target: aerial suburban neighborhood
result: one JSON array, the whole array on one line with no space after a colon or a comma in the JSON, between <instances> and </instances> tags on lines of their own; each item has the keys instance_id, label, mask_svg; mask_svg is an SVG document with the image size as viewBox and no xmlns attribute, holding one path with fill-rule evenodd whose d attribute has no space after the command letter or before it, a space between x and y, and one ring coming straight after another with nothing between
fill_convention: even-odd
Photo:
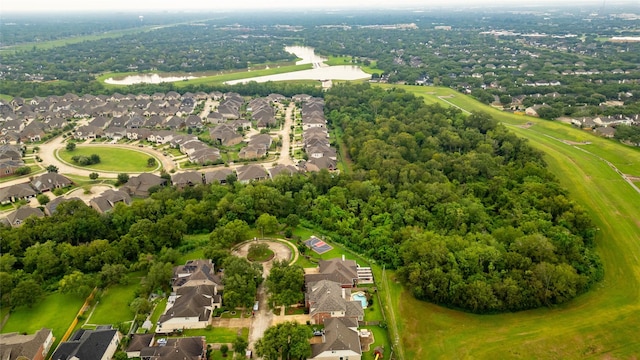
<instances>
[{"instance_id":1,"label":"aerial suburban neighborhood","mask_svg":"<svg viewBox=\"0 0 640 360\"><path fill-rule=\"evenodd\" d=\"M501 2L475 1L370 3L360 0L302 3L291 0L144 4L119 0L92 3L34 0L30 3L3 2L0 32L0 360L189 360L256 359L272 360L551 359L635 359L640 353L640 285L638 246L640 235L640 15L635 1Z\"/></svg>"}]
</instances>

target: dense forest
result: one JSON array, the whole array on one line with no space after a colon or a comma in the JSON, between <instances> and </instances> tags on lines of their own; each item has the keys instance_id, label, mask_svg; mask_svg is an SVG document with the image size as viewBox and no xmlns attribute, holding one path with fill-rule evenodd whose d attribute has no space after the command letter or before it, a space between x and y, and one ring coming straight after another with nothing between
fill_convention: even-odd
<instances>
[{"instance_id":1,"label":"dense forest","mask_svg":"<svg viewBox=\"0 0 640 360\"><path fill-rule=\"evenodd\" d=\"M336 142L343 154L349 158L353 168L349 173L336 174L325 172L284 176L258 183L196 186L180 190L171 187L155 189L151 197L128 206L120 205L104 216L78 201L61 204L53 217L27 220L20 229L0 228L0 291L3 305L17 306L38 300L37 293L58 288L61 279L84 273L84 281L107 279L116 265L132 270L161 268L166 262L197 246L205 246L205 254L219 264L233 245L241 241L262 214L274 215L281 223L296 226L298 218L325 231L327 235L379 263L397 269L407 288L418 298L475 312L518 310L562 303L585 291L603 276L599 257L592 252L595 230L584 211L572 203L546 168L540 154L485 114L464 115L456 109L425 105L422 100L399 89L384 90L363 85L339 85L326 93L326 115L341 140ZM210 233L207 244L185 243L183 234Z\"/></svg>"}]
</instances>

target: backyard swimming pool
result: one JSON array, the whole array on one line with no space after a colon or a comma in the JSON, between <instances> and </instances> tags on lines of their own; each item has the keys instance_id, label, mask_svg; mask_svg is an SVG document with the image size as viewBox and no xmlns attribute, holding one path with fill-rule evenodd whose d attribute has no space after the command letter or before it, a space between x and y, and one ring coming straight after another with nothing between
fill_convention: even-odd
<instances>
[{"instance_id":1,"label":"backyard swimming pool","mask_svg":"<svg viewBox=\"0 0 640 360\"><path fill-rule=\"evenodd\" d=\"M354 301L360 301L363 309L367 308L368 303L365 294L362 292L358 292L351 294L351 300Z\"/></svg>"}]
</instances>

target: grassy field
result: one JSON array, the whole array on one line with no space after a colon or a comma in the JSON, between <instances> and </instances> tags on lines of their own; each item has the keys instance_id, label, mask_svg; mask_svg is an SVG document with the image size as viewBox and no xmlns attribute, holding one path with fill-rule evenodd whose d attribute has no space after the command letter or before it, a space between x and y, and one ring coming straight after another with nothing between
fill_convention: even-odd
<instances>
[{"instance_id":1,"label":"grassy field","mask_svg":"<svg viewBox=\"0 0 640 360\"><path fill-rule=\"evenodd\" d=\"M398 328L406 359L429 358L482 359L493 358L545 359L608 358L635 358L640 352L640 261L640 195L634 190L609 166L600 157L610 161L623 172L637 175L640 171L640 150L600 138L563 124L505 113L487 107L470 98L447 89L416 87L406 87L410 91L426 97L427 103L439 102L446 106L454 105L469 111L484 110L510 127L517 135L528 138L531 145L543 151L550 170L557 176L573 200L585 207L598 227L597 248L605 267L605 279L589 292L568 303L557 307L497 315L474 315L416 300L396 282L392 274L388 274L392 297L391 301L398 320ZM590 145L573 146L558 140L589 141ZM532 122L529 128L513 126ZM438 96L455 96L443 99ZM583 152L582 147L592 153Z\"/></svg>"},{"instance_id":2,"label":"grassy field","mask_svg":"<svg viewBox=\"0 0 640 360\"><path fill-rule=\"evenodd\" d=\"M87 320L88 324L104 325L105 324L116 324L133 320L135 315L130 309L129 304L134 298L135 290L140 286L139 281L132 281L129 284L112 286L102 292L94 311Z\"/></svg>"},{"instance_id":3,"label":"grassy field","mask_svg":"<svg viewBox=\"0 0 640 360\"><path fill-rule=\"evenodd\" d=\"M231 343L235 340L238 335L238 330L230 328L214 328L207 329L187 329L183 331L183 336L205 336L207 343ZM248 328L244 328L240 330L240 335L245 338L249 337L248 336Z\"/></svg>"},{"instance_id":4,"label":"grassy field","mask_svg":"<svg viewBox=\"0 0 640 360\"><path fill-rule=\"evenodd\" d=\"M20 51L29 51L35 49L42 50L79 43L87 41L93 41L108 38L115 38L140 32L149 31L153 29L153 26L149 26L145 27L141 27L128 29L109 31L97 34L85 35L40 42L34 42L15 45L6 47L0 51L2 53L12 53Z\"/></svg>"},{"instance_id":5,"label":"grassy field","mask_svg":"<svg viewBox=\"0 0 640 360\"><path fill-rule=\"evenodd\" d=\"M100 163L89 166L84 168L100 171L123 172L138 172L153 171L158 169L147 167L147 161L152 155L144 152L110 146L86 146L78 145L74 151L70 152L62 149L57 152L57 156L64 161L76 167L71 158L77 155L89 156L92 154L96 154L100 156ZM157 161L158 165L161 162Z\"/></svg>"},{"instance_id":6,"label":"grassy field","mask_svg":"<svg viewBox=\"0 0 640 360\"><path fill-rule=\"evenodd\" d=\"M19 308L12 312L7 322L1 330L2 333L19 332L25 332L30 335L44 327L52 329L54 337L59 341L76 316L85 300L72 295L67 295L56 292L46 296L43 300L39 301L33 308Z\"/></svg>"},{"instance_id":7,"label":"grassy field","mask_svg":"<svg viewBox=\"0 0 640 360\"><path fill-rule=\"evenodd\" d=\"M194 79L174 82L177 88L191 85L208 84L208 85L221 84L227 81L271 75L291 72L310 69L312 68L312 64L296 65L286 65L282 66L275 64L271 64L268 68L248 71L246 69L230 72L219 72L213 75L206 74ZM96 77L104 86L114 88L122 88L128 85L118 85L103 83L107 78L123 78L129 75L138 75L139 73L128 72L126 73L106 73ZM161 76L180 76L185 74L177 73L160 73Z\"/></svg>"}]
</instances>

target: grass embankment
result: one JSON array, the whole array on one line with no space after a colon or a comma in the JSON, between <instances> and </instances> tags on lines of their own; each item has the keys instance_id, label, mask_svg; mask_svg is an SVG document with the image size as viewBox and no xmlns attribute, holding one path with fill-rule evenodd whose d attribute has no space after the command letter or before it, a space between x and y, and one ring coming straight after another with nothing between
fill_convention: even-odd
<instances>
[{"instance_id":1,"label":"grass embankment","mask_svg":"<svg viewBox=\"0 0 640 360\"><path fill-rule=\"evenodd\" d=\"M410 91L426 97L427 102L440 102L446 106L454 105L469 111L486 111L505 124L520 125L530 122L532 127L509 126L515 133L530 140L530 144L545 153L549 168L559 179L574 201L586 208L598 229L597 248L605 267L605 279L589 292L564 305L514 313L491 315L469 314L416 300L406 290L399 288L391 292L406 359L423 358L511 358L544 359L598 357L627 358L640 354L640 342L637 335L640 328L640 240L640 195L608 165L593 154L610 161L622 171L636 175L640 170L640 151L562 124L500 112L449 89L416 87L406 87ZM589 141L590 145L575 146L558 140ZM454 96L443 101L439 96ZM393 287L395 283L390 275L389 284ZM578 148L585 148L594 154L586 153Z\"/></svg>"},{"instance_id":2,"label":"grass embankment","mask_svg":"<svg viewBox=\"0 0 640 360\"><path fill-rule=\"evenodd\" d=\"M6 323L1 330L2 333L18 332L23 333L32 334L44 327L52 329L53 335L56 339L53 348L55 347L74 319L85 301L76 296L56 292L48 295L31 308L21 307L13 311Z\"/></svg>"},{"instance_id":3,"label":"grass embankment","mask_svg":"<svg viewBox=\"0 0 640 360\"><path fill-rule=\"evenodd\" d=\"M184 80L173 82L177 88L193 85L199 85L203 84L210 85L220 85L227 81L271 75L311 69L312 64L294 65L283 65L271 64L267 68L248 71L245 69L229 72L217 72L214 74L208 73L196 74L174 73L153 72L137 73L133 72L119 73L106 73L97 77L98 81L102 82L105 87L118 88L124 88L129 85L118 85L104 83L107 78L121 79L130 76L145 74L156 73L162 76L184 76L189 75L198 77L195 79Z\"/></svg>"},{"instance_id":4,"label":"grass embankment","mask_svg":"<svg viewBox=\"0 0 640 360\"><path fill-rule=\"evenodd\" d=\"M327 60L324 63L330 66L348 65L352 65L359 66L365 73L372 74L376 73L381 74L385 71L377 68L377 63L374 59L370 61L369 65L364 65L362 61L354 63L354 58L350 56L329 56Z\"/></svg>"},{"instance_id":5,"label":"grass embankment","mask_svg":"<svg viewBox=\"0 0 640 360\"><path fill-rule=\"evenodd\" d=\"M134 300L136 291L140 286L139 281L130 280L130 284L124 285L119 285L111 286L102 292L100 296L93 312L86 322L90 324L100 325L111 324L113 325L124 322L132 321L135 315L128 305Z\"/></svg>"},{"instance_id":6,"label":"grass embankment","mask_svg":"<svg viewBox=\"0 0 640 360\"><path fill-rule=\"evenodd\" d=\"M75 150L70 152L64 149L58 150L57 156L62 160L73 166L99 171L122 172L145 172L158 170L156 167L151 168L147 166L148 159L153 156L145 152L111 146L86 146L78 145ZM77 155L82 156L89 156L96 153L100 158L100 163L91 165L86 167L79 166L74 164L72 157ZM156 158L156 164L160 163Z\"/></svg>"}]
</instances>

